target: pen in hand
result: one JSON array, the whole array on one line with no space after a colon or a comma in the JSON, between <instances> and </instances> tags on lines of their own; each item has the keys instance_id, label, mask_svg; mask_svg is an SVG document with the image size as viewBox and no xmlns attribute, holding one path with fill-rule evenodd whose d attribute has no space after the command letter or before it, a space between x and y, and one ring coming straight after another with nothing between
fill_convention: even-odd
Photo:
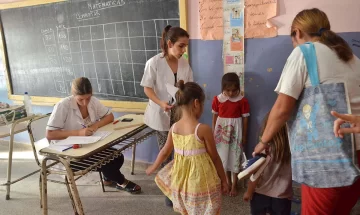
<instances>
[{"instance_id":1,"label":"pen in hand","mask_svg":"<svg viewBox=\"0 0 360 215\"><path fill-rule=\"evenodd\" d=\"M84 124L80 122L78 122L83 128L87 128L88 127Z\"/></svg>"},{"instance_id":2,"label":"pen in hand","mask_svg":"<svg viewBox=\"0 0 360 215\"><path fill-rule=\"evenodd\" d=\"M94 132L94 129L90 127L89 127L84 124L80 122L79 122L82 127L82 129L78 132L80 132L80 136L92 136Z\"/></svg>"}]
</instances>

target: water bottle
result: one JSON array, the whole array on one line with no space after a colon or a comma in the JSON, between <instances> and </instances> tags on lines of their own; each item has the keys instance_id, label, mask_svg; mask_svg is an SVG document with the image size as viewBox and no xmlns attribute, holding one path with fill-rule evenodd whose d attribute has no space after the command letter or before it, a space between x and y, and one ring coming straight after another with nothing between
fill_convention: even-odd
<instances>
[{"instance_id":1,"label":"water bottle","mask_svg":"<svg viewBox=\"0 0 360 215\"><path fill-rule=\"evenodd\" d=\"M32 104L30 96L29 97L28 92L25 92L24 95L24 100L23 100L25 107L27 115L28 116L32 115Z\"/></svg>"}]
</instances>

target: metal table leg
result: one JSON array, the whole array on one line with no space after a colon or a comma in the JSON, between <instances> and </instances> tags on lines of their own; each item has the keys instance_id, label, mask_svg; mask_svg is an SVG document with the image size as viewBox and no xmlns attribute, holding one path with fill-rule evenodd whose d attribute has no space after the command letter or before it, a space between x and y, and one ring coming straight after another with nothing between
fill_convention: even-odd
<instances>
[{"instance_id":1,"label":"metal table leg","mask_svg":"<svg viewBox=\"0 0 360 215\"><path fill-rule=\"evenodd\" d=\"M136 144L134 144L132 150L132 154L131 169L131 175L134 175L134 171L135 159L136 148Z\"/></svg>"}]
</instances>

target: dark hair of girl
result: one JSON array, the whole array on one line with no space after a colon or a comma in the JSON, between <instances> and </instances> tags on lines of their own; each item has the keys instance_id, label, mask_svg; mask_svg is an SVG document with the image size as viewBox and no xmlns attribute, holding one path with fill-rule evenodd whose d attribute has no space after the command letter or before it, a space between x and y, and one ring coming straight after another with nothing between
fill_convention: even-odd
<instances>
[{"instance_id":1,"label":"dark hair of girl","mask_svg":"<svg viewBox=\"0 0 360 215\"><path fill-rule=\"evenodd\" d=\"M240 83L239 76L235 73L227 73L223 75L222 80L222 91L223 91L228 87L233 86L240 91Z\"/></svg>"}]
</instances>

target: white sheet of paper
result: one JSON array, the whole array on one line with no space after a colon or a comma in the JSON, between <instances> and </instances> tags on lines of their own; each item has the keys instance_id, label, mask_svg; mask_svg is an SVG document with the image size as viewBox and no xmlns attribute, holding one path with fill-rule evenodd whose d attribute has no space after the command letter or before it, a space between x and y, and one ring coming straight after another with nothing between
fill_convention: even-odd
<instances>
[{"instance_id":1,"label":"white sheet of paper","mask_svg":"<svg viewBox=\"0 0 360 215\"><path fill-rule=\"evenodd\" d=\"M60 152L65 151L72 148L72 145L62 145L50 144L48 148L52 149L53 150L58 151Z\"/></svg>"},{"instance_id":2,"label":"white sheet of paper","mask_svg":"<svg viewBox=\"0 0 360 215\"><path fill-rule=\"evenodd\" d=\"M176 87L172 85L167 83L166 86L167 91L171 96L174 100L173 104L170 105L172 105L176 103L175 93L176 95L176 93L179 89Z\"/></svg>"},{"instance_id":3,"label":"white sheet of paper","mask_svg":"<svg viewBox=\"0 0 360 215\"><path fill-rule=\"evenodd\" d=\"M113 131L97 131L91 136L94 137L101 137L100 141L101 140L102 140L109 136L109 135L113 133Z\"/></svg>"},{"instance_id":4,"label":"white sheet of paper","mask_svg":"<svg viewBox=\"0 0 360 215\"><path fill-rule=\"evenodd\" d=\"M64 146L65 145L82 144L89 144L94 143L100 140L101 138L101 136L69 136L69 137L63 140L57 142L53 145L60 145Z\"/></svg>"}]
</instances>

